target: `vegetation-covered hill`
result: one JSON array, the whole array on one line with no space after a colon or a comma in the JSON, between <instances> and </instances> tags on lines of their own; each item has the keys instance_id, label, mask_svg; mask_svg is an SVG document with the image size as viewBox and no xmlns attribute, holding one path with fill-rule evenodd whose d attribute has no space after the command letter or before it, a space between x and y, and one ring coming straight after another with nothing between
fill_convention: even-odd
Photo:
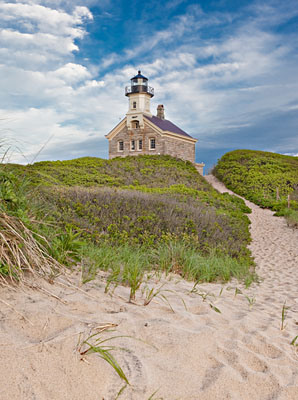
<instances>
[{"instance_id":1,"label":"vegetation-covered hill","mask_svg":"<svg viewBox=\"0 0 298 400\"><path fill-rule=\"evenodd\" d=\"M38 162L32 165L23 166L19 165L10 165L10 167L19 173L25 173L33 184L43 185L82 186L99 186L122 187L143 185L149 187L168 187L174 184L183 184L188 187L201 190L209 190L209 186L204 179L201 178L194 167L190 162L184 162L168 156L141 156L135 157L115 158L111 160L107 160L93 157L86 157L64 161L50 161Z\"/></svg>"},{"instance_id":2,"label":"vegetation-covered hill","mask_svg":"<svg viewBox=\"0 0 298 400\"><path fill-rule=\"evenodd\" d=\"M278 215L286 215L290 224L295 224L295 219L298 223L298 217L297 213L298 207L298 158L274 153L248 150L236 150L226 154L220 159L213 172L229 189L262 207L266 208L270 208L276 211ZM290 209L287 209L288 205L288 194L290 197Z\"/></svg>"},{"instance_id":3,"label":"vegetation-covered hill","mask_svg":"<svg viewBox=\"0 0 298 400\"><path fill-rule=\"evenodd\" d=\"M47 221L42 224L31 223L36 232L47 238L49 252L55 258L64 263L76 256L85 266L85 271L87 278L98 268L110 270L114 280L121 282L129 282L133 277L142 276L147 268L178 272L185 277L198 280L228 279L234 276L241 278L251 276L252 261L247 246L250 240L248 227L249 221L245 213L250 212L241 199L227 194L219 194L201 177L191 163L165 156L141 156L105 160L94 158L82 158L68 161L42 162L26 166L3 164L1 170L12 191L19 190L20 182L28 181L26 206L22 206L24 215L34 215L35 220ZM7 203L4 191L0 197L0 205L7 208Z\"/></svg>"}]
</instances>

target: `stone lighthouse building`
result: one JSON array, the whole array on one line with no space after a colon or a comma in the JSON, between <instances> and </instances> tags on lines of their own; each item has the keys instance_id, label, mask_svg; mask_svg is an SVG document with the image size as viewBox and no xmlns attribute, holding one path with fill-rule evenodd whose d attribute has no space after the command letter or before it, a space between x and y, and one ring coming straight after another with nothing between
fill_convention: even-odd
<instances>
[{"instance_id":1,"label":"stone lighthouse building","mask_svg":"<svg viewBox=\"0 0 298 400\"><path fill-rule=\"evenodd\" d=\"M128 98L129 102L129 108L125 118L115 127L106 136L109 141L109 158L120 157L144 154L149 155L168 155L190 161L195 164L195 147L197 140L193 138L180 128L170 121L165 118L165 111L163 105L158 105L156 116L152 115L150 109L150 101L154 94L154 89L148 85L148 79L138 71L138 74L131 79L131 84L125 88L125 94ZM202 173L204 164L196 164L198 170Z\"/></svg>"}]
</instances>

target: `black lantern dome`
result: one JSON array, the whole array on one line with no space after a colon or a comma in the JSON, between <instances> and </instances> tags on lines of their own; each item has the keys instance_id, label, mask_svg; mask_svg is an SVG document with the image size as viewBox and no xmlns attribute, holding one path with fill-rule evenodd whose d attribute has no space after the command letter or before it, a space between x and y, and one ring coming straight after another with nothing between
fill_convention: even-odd
<instances>
[{"instance_id":1,"label":"black lantern dome","mask_svg":"<svg viewBox=\"0 0 298 400\"><path fill-rule=\"evenodd\" d=\"M154 90L152 87L148 86L148 78L142 75L140 70L139 70L137 75L132 78L131 79L131 85L126 87L125 90L125 95L128 96L133 93L146 93L150 95L152 98L154 95Z\"/></svg>"}]
</instances>

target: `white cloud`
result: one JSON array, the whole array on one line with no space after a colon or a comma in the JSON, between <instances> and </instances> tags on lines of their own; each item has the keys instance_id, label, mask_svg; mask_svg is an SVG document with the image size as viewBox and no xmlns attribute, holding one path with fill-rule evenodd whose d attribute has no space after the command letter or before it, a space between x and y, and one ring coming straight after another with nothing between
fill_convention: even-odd
<instances>
[{"instance_id":1,"label":"white cloud","mask_svg":"<svg viewBox=\"0 0 298 400\"><path fill-rule=\"evenodd\" d=\"M73 52L79 51L78 45L75 41L85 36L84 24L86 20L92 20L92 15L88 8L81 6L75 6L68 12L62 9L55 9L47 6L45 2L24 1L20 2L0 2L0 53L1 57L0 70L0 115L1 121L0 132L1 136L5 136L23 150L25 157L21 155L16 156L19 161L30 160L47 140L51 138L50 146L58 146L70 140L74 143L81 141L95 130L91 122L82 130L81 125L85 118L80 118L80 113L83 109L89 118L92 111L89 107L88 96L82 92L81 88L100 88L103 83L95 80L93 75L86 66L74 62Z\"/></svg>"},{"instance_id":2,"label":"white cloud","mask_svg":"<svg viewBox=\"0 0 298 400\"><path fill-rule=\"evenodd\" d=\"M45 33L23 33L11 30L7 30L3 29L0 33L0 45L5 48L14 49L27 49L33 51L40 51L43 53L47 53L51 52L64 54L74 52L72 51L78 50L78 46L74 44L73 37L68 37L61 39L57 34Z\"/></svg>"},{"instance_id":3,"label":"white cloud","mask_svg":"<svg viewBox=\"0 0 298 400\"><path fill-rule=\"evenodd\" d=\"M55 158L55 148L57 151L66 146L75 145L85 141L89 137L96 134L96 129L83 129L75 124L71 124L65 125L65 122L75 116L64 111L60 112L51 108L31 108L23 111L7 110L0 110L0 131L8 142L12 149L10 154L13 161L23 163L31 162L40 153L41 156L51 148L53 157Z\"/></svg>"},{"instance_id":4,"label":"white cloud","mask_svg":"<svg viewBox=\"0 0 298 400\"><path fill-rule=\"evenodd\" d=\"M88 71L86 67L79 64L69 63L66 64L53 72L50 74L54 77L57 77L63 80L67 83L75 83L90 78L91 76L90 72Z\"/></svg>"},{"instance_id":5,"label":"white cloud","mask_svg":"<svg viewBox=\"0 0 298 400\"><path fill-rule=\"evenodd\" d=\"M28 0L27 3L43 5L49 7L53 8L57 8L58 7L69 11L73 10L74 7L83 5L82 4L83 2L86 7L89 7L93 5L98 5L98 0L84 0L82 3L82 0ZM100 0L100 5L101 7L105 7L110 4L111 0ZM24 0L16 0L16 3L24 3Z\"/></svg>"},{"instance_id":6,"label":"white cloud","mask_svg":"<svg viewBox=\"0 0 298 400\"><path fill-rule=\"evenodd\" d=\"M0 24L3 28L0 32L0 45L1 53L6 55L5 63L10 65L21 66L30 69L35 69L48 68L51 62L53 66L60 63L74 52L80 50L75 40L83 38L86 33L82 27L84 21L92 19L92 15L86 7L75 7L71 14L61 10L57 10L37 4L15 3L6 3L0 2Z\"/></svg>"},{"instance_id":7,"label":"white cloud","mask_svg":"<svg viewBox=\"0 0 298 400\"><path fill-rule=\"evenodd\" d=\"M139 67L150 80L149 84L155 87L155 94L151 107L153 114L158 103L164 103L167 117L191 134L205 140L206 146L218 146L225 141L223 133L228 131L237 134L238 130L252 127L261 119L278 112L297 110L297 85L294 78L298 64L293 37L285 41L283 36L266 29L265 22L271 25L277 21L271 10L261 9L269 14L267 20L256 7L255 15L229 27L231 33L216 37L202 38L201 29L217 27L229 21L233 22L234 16L219 13L206 16L198 6L193 8L160 31L152 32L150 38L141 35L134 48L123 50L122 54L110 53L101 61L100 67L88 64L82 65L74 56L80 52L80 42L86 34L84 22L92 20L92 14L80 1L28 1L4 2L0 2L0 23L3 29L0 35L0 114L2 129L11 138L16 139L30 161L47 140L52 138L39 157L61 157L61 149L73 147L73 153L67 152L64 157L73 156L84 148L83 141L99 140L117 124L127 111L127 101L124 95L124 88ZM289 151L296 141L285 137L283 151ZM110 68L109 72L97 77L97 71ZM122 62L122 66L115 69L111 67ZM264 132L264 141L271 134ZM18 161L25 160L18 155ZM91 0L84 5L92 4Z\"/></svg>"},{"instance_id":8,"label":"white cloud","mask_svg":"<svg viewBox=\"0 0 298 400\"><path fill-rule=\"evenodd\" d=\"M288 156L298 157L298 153L284 153L284 155L290 155Z\"/></svg>"},{"instance_id":9,"label":"white cloud","mask_svg":"<svg viewBox=\"0 0 298 400\"><path fill-rule=\"evenodd\" d=\"M88 8L80 6L75 7L71 15L70 14L61 10L54 9L37 4L15 3L0 3L1 20L12 22L17 21L18 25L18 29L26 28L26 27L38 29L38 31L42 33L63 34L69 35L72 37L80 37L84 32L76 26L83 23L84 19L92 19L93 17Z\"/></svg>"},{"instance_id":10,"label":"white cloud","mask_svg":"<svg viewBox=\"0 0 298 400\"><path fill-rule=\"evenodd\" d=\"M156 93L160 93L166 107L166 113L192 134L197 135L202 135L207 138L237 127L249 127L271 113L281 112L290 103L297 100L297 90L298 86L294 78L298 62L295 52L295 43L293 39L284 40L282 35L266 31L266 26L261 30L257 23L247 20L231 35L224 38L216 39L200 40L195 44L176 46L175 50L167 51L151 64L143 66L143 70L152 71L155 76L155 83ZM186 47L192 56L194 63L188 67L178 55L185 54Z\"/></svg>"}]
</instances>

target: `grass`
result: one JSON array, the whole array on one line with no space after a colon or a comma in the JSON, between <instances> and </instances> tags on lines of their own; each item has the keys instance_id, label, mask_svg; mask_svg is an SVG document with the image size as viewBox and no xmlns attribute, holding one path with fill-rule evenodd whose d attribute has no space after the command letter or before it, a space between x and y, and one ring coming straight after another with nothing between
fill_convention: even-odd
<instances>
[{"instance_id":1,"label":"grass","mask_svg":"<svg viewBox=\"0 0 298 400\"><path fill-rule=\"evenodd\" d=\"M112 292L119 284L130 287L129 301L133 302L149 274L175 273L196 283L218 281L224 282L236 278L247 283L255 279L254 266L247 246L250 241L249 222L246 213L251 212L240 198L226 194L222 195L217 192L201 177L190 163L168 157L142 156L122 159L106 160L87 158L62 162L45 162L27 166L13 165L0 165L0 279L20 281L26 273L42 273L47 276L59 273L66 266L80 265L84 282L94 279L100 270L107 273L105 292ZM112 353L122 348L111 345L111 341L122 336L103 338L102 333L105 328L83 341L80 353L82 357L95 353L111 366L125 384L118 393L118 398L130 381ZM147 306L157 296L173 310L165 294L167 290L161 286L156 289L147 289L143 305ZM221 311L208 299L209 306L217 313Z\"/></svg>"},{"instance_id":2,"label":"grass","mask_svg":"<svg viewBox=\"0 0 298 400\"><path fill-rule=\"evenodd\" d=\"M287 222L287 225L290 227L298 229L298 210L293 210L288 208L286 209L285 209L280 212L276 213L277 216L284 216Z\"/></svg>"},{"instance_id":3,"label":"grass","mask_svg":"<svg viewBox=\"0 0 298 400\"><path fill-rule=\"evenodd\" d=\"M212 248L217 247L233 256L249 255L246 246L250 239L248 230L249 222L246 216L234 201L228 202L224 196L221 203L218 199L218 208L205 204L198 198L185 194L151 193L135 190L103 188L84 188L80 187L68 188L53 188L40 190L39 198L50 210L53 219L69 225L76 231L81 231L84 237L96 242L104 240L112 241L116 244L126 243L154 245L162 240L173 237L184 238L197 243L202 252L207 252Z\"/></svg>"},{"instance_id":4,"label":"grass","mask_svg":"<svg viewBox=\"0 0 298 400\"><path fill-rule=\"evenodd\" d=\"M293 340L292 340L290 344L293 346L296 346L297 348L298 344L298 343L295 342L298 340L298 335L296 335Z\"/></svg>"},{"instance_id":5,"label":"grass","mask_svg":"<svg viewBox=\"0 0 298 400\"><path fill-rule=\"evenodd\" d=\"M124 243L154 245L162 240L172 237L197 242L195 247L207 255L215 246L235 258L251 256L246 247L250 240L249 229L249 221L246 215L250 210L239 197L218 193L199 175L191 163L165 156L141 156L109 160L104 160L88 157L74 160L59 162L44 162L26 166L5 164L6 171L24 181L24 176L30 179L31 190L36 187L34 198L37 208L44 208L46 213L54 223L71 227L74 232L79 232L88 240L96 242L106 239L118 245Z\"/></svg>"},{"instance_id":6,"label":"grass","mask_svg":"<svg viewBox=\"0 0 298 400\"><path fill-rule=\"evenodd\" d=\"M102 332L108 329L110 326L105 326L100 330L101 331L89 336L86 340L84 340L80 347L79 351L81 356L86 356L93 353L97 354L112 367L121 379L124 380L127 385L130 385L127 377L123 370L118 363L115 358L112 354L113 351L120 350L126 350L126 349L115 346L105 344L115 339L123 338L125 336L114 336L107 338L102 338ZM87 349L82 350L83 347L87 347Z\"/></svg>"},{"instance_id":7,"label":"grass","mask_svg":"<svg viewBox=\"0 0 298 400\"><path fill-rule=\"evenodd\" d=\"M144 185L148 187L169 187L174 184L184 184L189 187L201 190L208 189L208 185L202 177L197 172L195 168L190 162L179 160L169 156L142 156L136 157L115 158L111 160L106 160L93 157L85 157L73 160L49 162L49 161L36 163L25 167L17 165L12 165L11 168L30 177L34 184L49 186L55 185L62 186L82 186L86 187L99 186L108 186L112 187Z\"/></svg>"},{"instance_id":8,"label":"grass","mask_svg":"<svg viewBox=\"0 0 298 400\"><path fill-rule=\"evenodd\" d=\"M234 277L247 282L254 279L253 264L247 245L250 241L249 221L246 215L250 210L240 198L226 194L219 194L199 175L191 163L165 156L141 156L109 160L88 158L59 162L44 162L26 166L7 164L0 166L1 191L0 196L0 209L21 220L26 229L31 232L43 254L61 264L71 266L79 262L82 268L84 282L94 279L99 270L108 271L106 292L113 290L120 284L130 286L130 302L134 300L147 272L166 273L174 272L186 279L202 282L226 281ZM3 262L2 274L7 273Z\"/></svg>"},{"instance_id":9,"label":"grass","mask_svg":"<svg viewBox=\"0 0 298 400\"><path fill-rule=\"evenodd\" d=\"M213 171L214 175L224 183L229 189L264 208L269 208L276 212L276 216L285 216L289 226L298 228L298 157L287 156L275 153L247 150L237 150L225 154L219 161Z\"/></svg>"},{"instance_id":10,"label":"grass","mask_svg":"<svg viewBox=\"0 0 298 400\"><path fill-rule=\"evenodd\" d=\"M281 325L280 330L284 330L286 326L285 323L286 316L287 314L286 315L287 310L291 307L286 306L286 301L285 301L282 308L281 321Z\"/></svg>"},{"instance_id":11,"label":"grass","mask_svg":"<svg viewBox=\"0 0 298 400\"><path fill-rule=\"evenodd\" d=\"M44 276L51 276L62 270L62 266L53 258L49 254L44 246L41 245L40 241L36 240L36 233L27 228L23 222L17 218L0 212L0 241L1 245L0 254L0 279L3 281L12 281L19 282L23 280L24 274L29 273L38 273ZM38 238L44 241L47 240L42 237Z\"/></svg>"},{"instance_id":12,"label":"grass","mask_svg":"<svg viewBox=\"0 0 298 400\"><path fill-rule=\"evenodd\" d=\"M144 306L145 306L149 305L154 298L159 296L161 295L163 291L163 286L164 288L165 284L163 284L158 288L156 288L152 287L151 289L147 286L145 289L145 295Z\"/></svg>"},{"instance_id":13,"label":"grass","mask_svg":"<svg viewBox=\"0 0 298 400\"><path fill-rule=\"evenodd\" d=\"M249 308L253 308L252 307L255 303L256 302L256 298L254 296L250 297L246 295L245 296L245 297L247 300L249 304Z\"/></svg>"},{"instance_id":14,"label":"grass","mask_svg":"<svg viewBox=\"0 0 298 400\"><path fill-rule=\"evenodd\" d=\"M158 388L154 393L152 393L148 399L149 400L164 400L161 398L156 398L154 397L157 393L159 390Z\"/></svg>"},{"instance_id":15,"label":"grass","mask_svg":"<svg viewBox=\"0 0 298 400\"><path fill-rule=\"evenodd\" d=\"M78 247L78 243L75 239L77 235L65 227L61 228L47 220L43 212L33 205L32 199L36 196L36 192L27 180L2 166L0 170L0 278L1 283L16 282L23 282L26 274L33 274L37 273L50 278L63 271L63 264L73 263L77 253Z\"/></svg>"},{"instance_id":16,"label":"grass","mask_svg":"<svg viewBox=\"0 0 298 400\"><path fill-rule=\"evenodd\" d=\"M161 243L158 247L151 249L145 246L133 246L128 244L119 246L118 247L108 243L105 243L99 246L93 246L89 245L82 249L84 263L83 276L84 281L92 280L100 269L108 272L106 292L120 284L130 287L130 301L134 300L137 291L145 280L145 276L153 271L166 274L175 273L186 279L198 282L204 282L221 281L226 282L234 277L240 280L253 279L253 269L250 263L245 260L240 261L227 256L212 254L205 256L194 250L191 245L181 242L170 242L166 243ZM159 295L163 288L159 288L160 290L148 292L146 297L149 304L153 297Z\"/></svg>"},{"instance_id":17,"label":"grass","mask_svg":"<svg viewBox=\"0 0 298 400\"><path fill-rule=\"evenodd\" d=\"M2 283L13 282L23 282L25 274L29 273L33 274L37 273L46 276L52 276L63 270L63 266L52 256L50 250L51 246L49 241L37 227L40 224L36 222L34 216L30 214L29 202L26 195L28 190L28 183L24 180L3 168L0 172L0 273L0 279Z\"/></svg>"}]
</instances>

